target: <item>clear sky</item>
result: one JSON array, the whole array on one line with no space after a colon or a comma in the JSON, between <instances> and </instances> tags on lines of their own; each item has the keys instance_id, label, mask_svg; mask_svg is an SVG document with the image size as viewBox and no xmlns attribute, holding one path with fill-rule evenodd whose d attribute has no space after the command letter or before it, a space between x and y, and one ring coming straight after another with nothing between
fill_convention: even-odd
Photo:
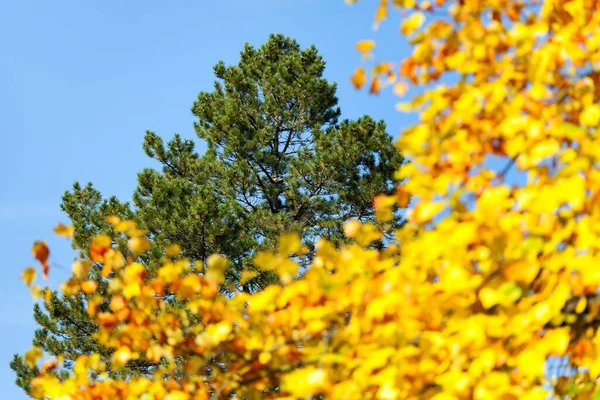
<instances>
[{"instance_id":1,"label":"clear sky","mask_svg":"<svg viewBox=\"0 0 600 400\"><path fill-rule=\"evenodd\" d=\"M294 37L304 46L315 44L328 62L326 77L339 83L338 94L344 117L354 118L366 113L388 121L390 134L396 135L409 119L394 110L395 97L389 92L376 97L354 91L348 80L360 59L353 45L359 39L374 38L388 43L377 52L384 58L399 60L406 52L397 35L397 21L388 22L375 34L370 27L376 2L366 1L350 7L341 0L187 0L170 1L148 0L57 0L3 0L0 13L0 133L2 155L0 159L0 248L2 275L0 282L0 386L2 399L18 400L28 398L13 384L14 376L8 365L13 353L21 353L29 348L34 328L31 297L19 277L23 268L34 263L30 250L33 240L45 239L52 249L51 285L55 287L66 274L73 257L66 240L53 237L52 228L57 222L67 222L59 207L61 195L75 181L92 182L105 194L129 200L136 183L136 172L151 164L142 152L141 143L145 129L153 130L167 138L177 131L186 137L193 137L193 119L189 110L198 92L212 88L212 66L220 59L229 64L236 62L245 41L257 45L267 40L269 33L281 33Z\"/></svg>"}]
</instances>

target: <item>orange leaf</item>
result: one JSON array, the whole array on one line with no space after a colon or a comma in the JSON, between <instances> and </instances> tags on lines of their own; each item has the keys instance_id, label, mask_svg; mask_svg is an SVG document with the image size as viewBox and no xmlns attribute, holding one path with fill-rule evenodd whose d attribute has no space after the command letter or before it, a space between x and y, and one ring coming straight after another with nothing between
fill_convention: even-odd
<instances>
[{"instance_id":1,"label":"orange leaf","mask_svg":"<svg viewBox=\"0 0 600 400\"><path fill-rule=\"evenodd\" d=\"M97 282L93 280L88 280L81 283L81 288L84 293L89 294L95 292L98 286Z\"/></svg>"},{"instance_id":2,"label":"orange leaf","mask_svg":"<svg viewBox=\"0 0 600 400\"><path fill-rule=\"evenodd\" d=\"M505 278L510 281L519 282L527 284L531 283L535 278L539 272L540 266L536 263L523 261L521 262L513 263L505 268L504 273Z\"/></svg>"},{"instance_id":3,"label":"orange leaf","mask_svg":"<svg viewBox=\"0 0 600 400\"><path fill-rule=\"evenodd\" d=\"M49 249L44 241L38 241L34 243L32 250L33 253L35 258L41 263L43 263L47 262L49 255Z\"/></svg>"},{"instance_id":4,"label":"orange leaf","mask_svg":"<svg viewBox=\"0 0 600 400\"><path fill-rule=\"evenodd\" d=\"M39 261L42 266L44 279L48 279L49 265L47 261L49 256L50 251L45 242L41 241L36 241L32 249L32 254L33 252L35 258Z\"/></svg>"},{"instance_id":5,"label":"orange leaf","mask_svg":"<svg viewBox=\"0 0 600 400\"><path fill-rule=\"evenodd\" d=\"M410 195L405 189L400 186L398 186L396 192L397 202L399 207L403 208L408 207L408 205L410 201Z\"/></svg>"},{"instance_id":6,"label":"orange leaf","mask_svg":"<svg viewBox=\"0 0 600 400\"><path fill-rule=\"evenodd\" d=\"M90 248L90 258L95 262L103 262L105 253L110 249L111 243L111 238L106 235L100 235L93 238L92 244Z\"/></svg>"},{"instance_id":7,"label":"orange leaf","mask_svg":"<svg viewBox=\"0 0 600 400\"><path fill-rule=\"evenodd\" d=\"M371 84L370 91L371 94L379 94L379 93L381 89L381 82L379 78L375 77L374 77Z\"/></svg>"},{"instance_id":8,"label":"orange leaf","mask_svg":"<svg viewBox=\"0 0 600 400\"><path fill-rule=\"evenodd\" d=\"M57 363L56 359L52 359L43 363L43 364L40 369L40 374L44 374L55 369L57 367Z\"/></svg>"},{"instance_id":9,"label":"orange leaf","mask_svg":"<svg viewBox=\"0 0 600 400\"><path fill-rule=\"evenodd\" d=\"M364 86L364 85L366 81L366 73L363 67L358 67L351 79L352 84L353 84L356 89L359 89Z\"/></svg>"},{"instance_id":10,"label":"orange leaf","mask_svg":"<svg viewBox=\"0 0 600 400\"><path fill-rule=\"evenodd\" d=\"M111 313L106 312L102 312L97 315L97 320L99 324L103 329L110 330L115 326L118 321L115 315Z\"/></svg>"},{"instance_id":11,"label":"orange leaf","mask_svg":"<svg viewBox=\"0 0 600 400\"><path fill-rule=\"evenodd\" d=\"M97 262L102 262L104 257L103 258L104 254L108 251L108 248L100 245L92 244L91 248L90 249L90 257L92 261Z\"/></svg>"}]
</instances>

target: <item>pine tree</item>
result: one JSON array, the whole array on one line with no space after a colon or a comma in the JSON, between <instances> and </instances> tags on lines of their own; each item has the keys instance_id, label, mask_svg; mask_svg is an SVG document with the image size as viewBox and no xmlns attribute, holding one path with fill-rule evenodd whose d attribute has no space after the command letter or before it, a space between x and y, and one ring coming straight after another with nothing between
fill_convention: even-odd
<instances>
[{"instance_id":1,"label":"pine tree","mask_svg":"<svg viewBox=\"0 0 600 400\"><path fill-rule=\"evenodd\" d=\"M101 233L113 234L105 218L114 215L136 220L152 237L155 245L141 260L150 273L161 256L165 245L178 242L185 257L202 262L213 253L223 254L231 261L223 291L256 291L273 282L274 276L262 273L242 285L240 281L242 271L253 269L252 258L259 250L272 248L281 232L298 231L309 249L307 260L312 256L312 243L321 236L339 243L343 240L342 224L349 219L374 221L373 197L394 190L393 173L404 163L383 123L366 116L355 120L339 121L340 113L335 85L324 78L325 63L315 47L301 49L297 42L281 35L272 35L259 49L246 44L237 65L227 66L221 61L213 68L216 79L213 91L200 93L192 108L197 136L208 144L204 155L196 152L194 141L176 135L165 144L159 135L147 131L143 145L145 153L162 165L162 170L146 169L140 173L132 204L123 203L114 198L105 199L90 185L83 187L76 183L72 191L65 193L61 207L69 215L75 228L74 243L81 254L86 255L91 236ZM71 302L55 294L46 310L37 305L33 314L40 327L35 333L34 344L50 354L66 354L71 361L83 353L100 352L108 361L111 351L99 348L92 335L96 328L87 316L85 297ZM35 372L16 356L10 366L17 374L17 384L25 389ZM138 359L119 374L149 374L153 366ZM92 272L94 279L102 280L97 272Z\"/></svg>"}]
</instances>

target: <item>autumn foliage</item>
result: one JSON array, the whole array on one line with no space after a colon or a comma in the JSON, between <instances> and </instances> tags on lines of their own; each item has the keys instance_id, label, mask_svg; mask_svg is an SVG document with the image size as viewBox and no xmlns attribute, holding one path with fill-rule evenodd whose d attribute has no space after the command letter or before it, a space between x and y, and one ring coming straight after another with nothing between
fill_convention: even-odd
<instances>
[{"instance_id":1,"label":"autumn foliage","mask_svg":"<svg viewBox=\"0 0 600 400\"><path fill-rule=\"evenodd\" d=\"M317 255L307 271L300 271L293 257L305 251L297 235L282 235L277 252L259 255L255 262L261 269L273 271L281 281L258 293L225 297L218 292L227 264L219 255L212 256L205 265L180 258L176 247L170 248L156 276L146 276L145 268L132 257L147 250L150 242L134 224L113 218L116 236L95 238L89 259L74 262L72 278L62 286L65 294L87 293L89 313L101 327L98 339L112 349L111 369L142 358L156 364L152 376L118 379L103 375L106 366L99 356L80 356L68 378L57 377L61 359L42 362L43 354L35 348L26 354L27 361L40 366L40 375L32 383L32 396L41 399L181 399L236 398L428 399L500 399L595 398L600 374L599 290L600 162L600 0L556 1L472 0L450 1L381 0L375 16L379 23L397 9L401 17L401 32L413 49L398 65L385 62L359 68L351 81L358 87L369 86L374 93L390 84L400 96L424 86L412 100L399 104L400 111L419 111L420 122L402 133L398 144L411 161L397 175L408 180L395 195L375 198L379 220L391 219L394 204L412 202L405 225L382 251L367 246L381 235L372 225L349 221L344 233L357 242L338 249L324 240L317 242ZM101 269L110 295L106 299L95 295L96 287L88 279L89 268ZM35 244L34 255L45 265L48 254L44 244ZM45 289L35 289L34 270L26 270L24 280L41 296ZM356 47L365 54L374 51L374 42L362 41ZM117 241L129 241L127 255L115 249Z\"/></svg>"}]
</instances>

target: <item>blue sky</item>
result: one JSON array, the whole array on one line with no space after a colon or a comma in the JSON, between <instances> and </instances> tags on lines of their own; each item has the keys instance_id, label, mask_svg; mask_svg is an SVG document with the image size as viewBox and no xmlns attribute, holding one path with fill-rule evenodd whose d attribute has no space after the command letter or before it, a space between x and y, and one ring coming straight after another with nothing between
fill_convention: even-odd
<instances>
[{"instance_id":1,"label":"blue sky","mask_svg":"<svg viewBox=\"0 0 600 400\"><path fill-rule=\"evenodd\" d=\"M33 240L45 239L51 247L52 270L50 284L56 286L66 274L73 257L67 241L53 236L52 227L58 222L67 222L58 207L62 193L75 181L92 182L105 194L129 200L136 183L136 173L151 164L140 149L144 131L150 129L168 138L177 131L186 137L193 137L193 119L189 110L198 92L212 88L212 66L219 60L234 64L245 41L259 46L273 32L293 36L304 46L315 44L328 62L327 77L339 83L338 94L344 117L354 118L367 113L388 123L390 133L396 135L409 119L394 110L395 98L389 92L376 97L354 91L348 79L360 59L353 46L358 39L373 38L387 42L377 53L383 58L400 59L406 52L397 35L397 21L385 23L376 34L370 27L376 2L365 1L350 7L341 0L180 0L172 2L154 0L92 1L3 0L0 15L0 130L1 147L0 168L0 247L2 275L0 282L0 385L3 399L23 399L28 398L13 384L14 376L8 365L13 353L28 350L33 332L32 301L19 276L23 268L34 263L30 250Z\"/></svg>"}]
</instances>

